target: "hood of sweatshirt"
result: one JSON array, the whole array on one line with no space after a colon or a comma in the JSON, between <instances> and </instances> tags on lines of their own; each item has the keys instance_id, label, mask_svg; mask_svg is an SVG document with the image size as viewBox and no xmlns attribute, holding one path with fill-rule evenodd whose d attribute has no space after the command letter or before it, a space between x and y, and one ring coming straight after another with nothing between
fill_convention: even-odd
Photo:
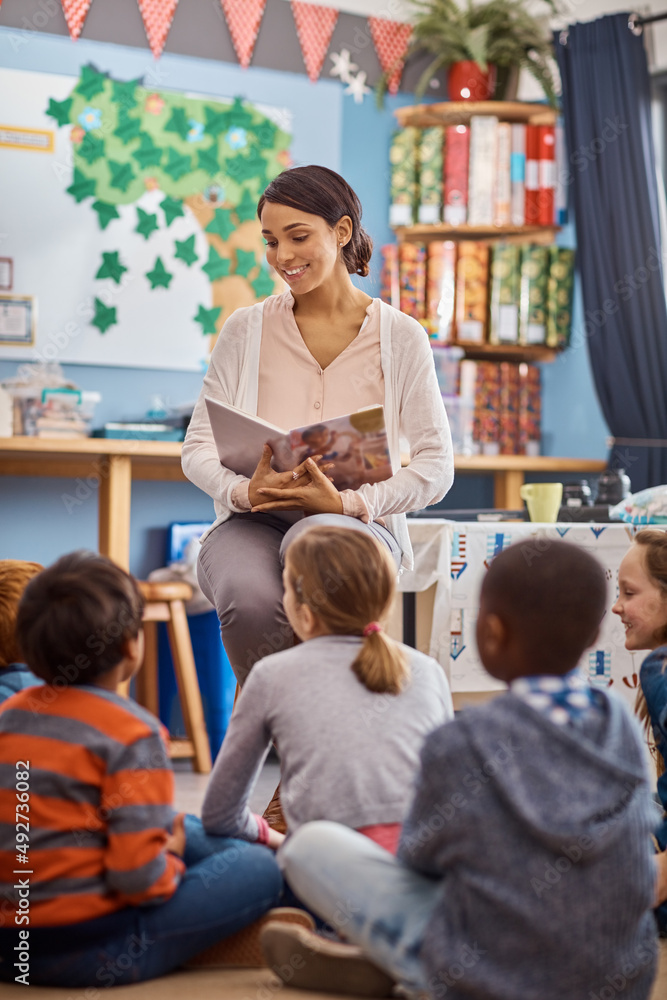
<instances>
[{"instance_id":1,"label":"hood of sweatshirt","mask_svg":"<svg viewBox=\"0 0 667 1000\"><path fill-rule=\"evenodd\" d=\"M639 727L618 697L599 691L600 710L587 720L585 728L557 725L515 695L507 693L481 709L461 713L458 720L467 731L473 755L477 755L481 780L492 781L495 792L503 798L506 805L546 848L557 851L565 839L587 837L591 842L587 849L592 857L628 828L621 821L629 809L641 808L649 831L658 819L647 793L648 777Z\"/></svg>"}]
</instances>

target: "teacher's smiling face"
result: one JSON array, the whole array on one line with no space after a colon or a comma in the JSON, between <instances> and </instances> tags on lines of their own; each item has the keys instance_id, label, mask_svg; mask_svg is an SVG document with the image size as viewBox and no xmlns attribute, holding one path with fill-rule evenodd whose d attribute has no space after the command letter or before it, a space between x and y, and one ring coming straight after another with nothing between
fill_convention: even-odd
<instances>
[{"instance_id":1,"label":"teacher's smiling face","mask_svg":"<svg viewBox=\"0 0 667 1000\"><path fill-rule=\"evenodd\" d=\"M345 215L332 230L322 217L304 212L281 204L266 202L262 210L261 217L262 234L266 242L266 260L287 283L295 295L311 291L333 277L342 278L347 276L347 269L342 259L340 243L348 241L351 230L350 219Z\"/></svg>"}]
</instances>

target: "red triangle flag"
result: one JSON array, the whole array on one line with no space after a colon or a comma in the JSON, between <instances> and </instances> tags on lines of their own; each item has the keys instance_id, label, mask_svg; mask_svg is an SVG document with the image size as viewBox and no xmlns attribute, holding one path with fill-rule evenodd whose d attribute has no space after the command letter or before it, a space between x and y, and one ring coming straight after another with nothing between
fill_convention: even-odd
<instances>
[{"instance_id":1,"label":"red triangle flag","mask_svg":"<svg viewBox=\"0 0 667 1000\"><path fill-rule=\"evenodd\" d=\"M383 72L391 72L387 88L390 94L397 93L403 69L405 56L412 32L412 25L403 23L391 21L377 17L369 17L368 22L375 47Z\"/></svg>"},{"instance_id":2,"label":"red triangle flag","mask_svg":"<svg viewBox=\"0 0 667 1000\"><path fill-rule=\"evenodd\" d=\"M308 76L312 82L316 82L321 72L322 67L337 20L339 10L296 0L291 0L291 7Z\"/></svg>"},{"instance_id":3,"label":"red triangle flag","mask_svg":"<svg viewBox=\"0 0 667 1000\"><path fill-rule=\"evenodd\" d=\"M91 4L91 0L61 0L63 10L71 38L75 41L79 37L89 9Z\"/></svg>"},{"instance_id":4,"label":"red triangle flag","mask_svg":"<svg viewBox=\"0 0 667 1000\"><path fill-rule=\"evenodd\" d=\"M221 0L222 6L235 50L240 64L245 69L249 66L267 0Z\"/></svg>"},{"instance_id":5,"label":"red triangle flag","mask_svg":"<svg viewBox=\"0 0 667 1000\"><path fill-rule=\"evenodd\" d=\"M178 0L137 0L151 51L156 59L161 55L171 26Z\"/></svg>"}]
</instances>

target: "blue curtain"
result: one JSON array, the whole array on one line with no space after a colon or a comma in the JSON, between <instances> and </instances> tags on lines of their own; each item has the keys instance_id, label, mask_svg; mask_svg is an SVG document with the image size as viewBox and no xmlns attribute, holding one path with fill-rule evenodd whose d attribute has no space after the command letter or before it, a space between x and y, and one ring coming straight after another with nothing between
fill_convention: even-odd
<instances>
[{"instance_id":1,"label":"blue curtain","mask_svg":"<svg viewBox=\"0 0 667 1000\"><path fill-rule=\"evenodd\" d=\"M667 312L664 289L649 75L642 37L635 36L628 28L628 14L615 14L588 23L571 25L567 31L553 35L562 82L562 102L568 153L566 176L574 209L584 313L584 328L596 389L605 418L616 443L610 455L610 466L626 468L634 491L667 482L667 376Z\"/></svg>"}]
</instances>

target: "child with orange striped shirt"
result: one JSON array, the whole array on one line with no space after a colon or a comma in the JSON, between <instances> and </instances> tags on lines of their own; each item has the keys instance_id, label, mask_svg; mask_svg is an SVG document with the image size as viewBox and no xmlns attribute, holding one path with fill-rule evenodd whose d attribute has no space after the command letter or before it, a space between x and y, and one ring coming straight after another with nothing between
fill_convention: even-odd
<instances>
[{"instance_id":1,"label":"child with orange striped shirt","mask_svg":"<svg viewBox=\"0 0 667 1000\"><path fill-rule=\"evenodd\" d=\"M161 976L221 939L254 921L278 902L283 882L271 849L226 838L206 838L173 814L173 775L160 723L146 710L115 692L118 684L131 678L143 661L142 598L134 580L112 562L89 552L68 554L30 581L19 607L16 630L26 661L45 685L24 689L7 700L0 711L0 824L17 837L0 841L0 981L39 985L78 987L118 985Z\"/></svg>"}]
</instances>

